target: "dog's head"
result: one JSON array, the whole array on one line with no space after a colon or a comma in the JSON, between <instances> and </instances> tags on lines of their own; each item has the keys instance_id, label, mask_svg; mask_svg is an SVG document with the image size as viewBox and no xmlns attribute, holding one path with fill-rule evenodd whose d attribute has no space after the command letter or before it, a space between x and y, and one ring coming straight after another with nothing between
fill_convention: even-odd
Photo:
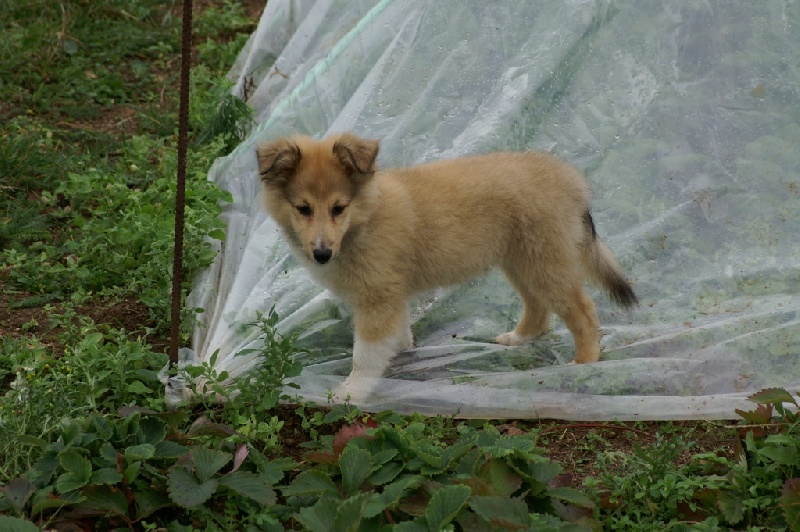
<instances>
[{"instance_id":1,"label":"dog's head","mask_svg":"<svg viewBox=\"0 0 800 532\"><path fill-rule=\"evenodd\" d=\"M265 207L272 217L296 238L308 257L320 264L325 264L339 253L343 237L350 228L367 220L377 191L371 180L376 170L375 163L379 148L378 141L362 139L348 132L318 141L305 137L284 138L258 145L257 152L259 172L265 189Z\"/></svg>"}]
</instances>

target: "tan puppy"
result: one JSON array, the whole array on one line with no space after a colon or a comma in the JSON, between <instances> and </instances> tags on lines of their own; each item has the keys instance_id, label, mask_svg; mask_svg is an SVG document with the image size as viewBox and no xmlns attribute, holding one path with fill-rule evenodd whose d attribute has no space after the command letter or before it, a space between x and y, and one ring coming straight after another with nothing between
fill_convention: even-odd
<instances>
[{"instance_id":1,"label":"tan puppy","mask_svg":"<svg viewBox=\"0 0 800 532\"><path fill-rule=\"evenodd\" d=\"M496 343L519 346L547 330L550 310L561 317L575 338L577 364L598 361L600 332L594 305L583 289L585 278L605 289L616 303L626 308L637 304L636 296L606 245L598 238L589 210L589 187L579 171L547 153L521 152L480 155L404 168L376 170L379 143L346 133L316 141L307 137L284 138L259 145L257 152L266 210L283 229L299 261L307 267L314 278L345 300L352 309L355 329L352 371L346 385L358 377L381 377L395 353L413 346L407 303L411 296L437 287L463 283L498 265L519 293L524 305L523 316L514 330L496 336Z\"/></svg>"}]
</instances>

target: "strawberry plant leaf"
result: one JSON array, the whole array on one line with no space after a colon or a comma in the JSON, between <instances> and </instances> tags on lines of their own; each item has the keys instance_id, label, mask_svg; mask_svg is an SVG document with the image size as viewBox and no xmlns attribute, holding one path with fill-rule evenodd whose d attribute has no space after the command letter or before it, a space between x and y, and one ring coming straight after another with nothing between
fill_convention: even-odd
<instances>
[{"instance_id":1,"label":"strawberry plant leaf","mask_svg":"<svg viewBox=\"0 0 800 532\"><path fill-rule=\"evenodd\" d=\"M321 471L315 469L301 472L288 487L281 488L284 497L308 495L331 496L338 497L338 490L330 477Z\"/></svg>"},{"instance_id":2,"label":"strawberry plant leaf","mask_svg":"<svg viewBox=\"0 0 800 532\"><path fill-rule=\"evenodd\" d=\"M490 460L482 465L479 472L479 477L487 483L491 488L491 493L495 495L508 497L518 490L522 484L522 478L518 475L504 462L497 460Z\"/></svg>"},{"instance_id":3,"label":"strawberry plant leaf","mask_svg":"<svg viewBox=\"0 0 800 532\"><path fill-rule=\"evenodd\" d=\"M110 485L114 485L122 481L122 474L115 468L108 467L95 470L92 475L89 481L89 484L96 485L106 484Z\"/></svg>"},{"instance_id":4,"label":"strawberry plant leaf","mask_svg":"<svg viewBox=\"0 0 800 532\"><path fill-rule=\"evenodd\" d=\"M68 507L79 503L86 499L84 496L78 493L74 493L65 497L42 497L34 500L31 511L31 515L35 516L42 513L46 510L55 508L58 509Z\"/></svg>"},{"instance_id":5,"label":"strawberry plant leaf","mask_svg":"<svg viewBox=\"0 0 800 532\"><path fill-rule=\"evenodd\" d=\"M551 498L557 499L563 502L586 508L594 508L594 502L587 496L581 492L571 488L563 487L558 488L550 488L547 493Z\"/></svg>"},{"instance_id":6,"label":"strawberry plant leaf","mask_svg":"<svg viewBox=\"0 0 800 532\"><path fill-rule=\"evenodd\" d=\"M17 514L21 514L30 496L34 493L35 487L30 481L23 477L19 477L12 480L0 489L6 500L11 507Z\"/></svg>"},{"instance_id":7,"label":"strawberry plant leaf","mask_svg":"<svg viewBox=\"0 0 800 532\"><path fill-rule=\"evenodd\" d=\"M123 476L127 482L132 483L138 476L141 468L142 462L140 461L134 461L127 466L123 471Z\"/></svg>"},{"instance_id":8,"label":"strawberry plant leaf","mask_svg":"<svg viewBox=\"0 0 800 532\"><path fill-rule=\"evenodd\" d=\"M158 443L155 447L153 458L176 458L186 454L189 450L188 448L173 441L167 440Z\"/></svg>"},{"instance_id":9,"label":"strawberry plant leaf","mask_svg":"<svg viewBox=\"0 0 800 532\"><path fill-rule=\"evenodd\" d=\"M78 474L87 478L87 481L91 473L91 466L90 462L75 450L69 449L59 456L59 464L67 471Z\"/></svg>"},{"instance_id":10,"label":"strawberry plant leaf","mask_svg":"<svg viewBox=\"0 0 800 532\"><path fill-rule=\"evenodd\" d=\"M452 522L467 502L471 494L471 489L465 485L449 485L443 487L434 493L430 500L428 507L424 516L429 524L431 530L441 530L443 526Z\"/></svg>"},{"instance_id":11,"label":"strawberry plant leaf","mask_svg":"<svg viewBox=\"0 0 800 532\"><path fill-rule=\"evenodd\" d=\"M128 512L128 506L127 501L123 493L109 486L90 486L82 492L86 499L75 507L77 510L97 515L104 515L111 514L121 516L127 516Z\"/></svg>"},{"instance_id":12,"label":"strawberry plant leaf","mask_svg":"<svg viewBox=\"0 0 800 532\"><path fill-rule=\"evenodd\" d=\"M396 462L389 462L378 469L369 477L369 481L372 485L379 486L392 481L402 472L404 468L402 463Z\"/></svg>"},{"instance_id":13,"label":"strawberry plant leaf","mask_svg":"<svg viewBox=\"0 0 800 532\"><path fill-rule=\"evenodd\" d=\"M146 460L152 458L155 453L155 446L148 443L127 447L124 451L124 455L125 459L130 461L141 460Z\"/></svg>"},{"instance_id":14,"label":"strawberry plant leaf","mask_svg":"<svg viewBox=\"0 0 800 532\"><path fill-rule=\"evenodd\" d=\"M364 424L358 423L356 424L343 426L335 435L334 438L333 449L336 454L340 454L345 448L351 439L361 437L367 437L367 428Z\"/></svg>"},{"instance_id":15,"label":"strawberry plant leaf","mask_svg":"<svg viewBox=\"0 0 800 532\"><path fill-rule=\"evenodd\" d=\"M360 529L361 522L364 517L364 510L368 500L368 494L360 494L343 501L339 504L334 521L334 530L339 531L355 531Z\"/></svg>"},{"instance_id":16,"label":"strawberry plant leaf","mask_svg":"<svg viewBox=\"0 0 800 532\"><path fill-rule=\"evenodd\" d=\"M742 521L744 514L743 504L740 498L725 491L719 493L717 500L717 506L724 519L731 524L735 525Z\"/></svg>"},{"instance_id":17,"label":"strawberry plant leaf","mask_svg":"<svg viewBox=\"0 0 800 532\"><path fill-rule=\"evenodd\" d=\"M749 423L758 424L766 424L770 422L772 418L773 410L772 404L758 404L754 410L748 411L739 409L735 409L736 414L740 416Z\"/></svg>"},{"instance_id":18,"label":"strawberry plant leaf","mask_svg":"<svg viewBox=\"0 0 800 532\"><path fill-rule=\"evenodd\" d=\"M790 530L795 531L800 530L800 478L787 479L783 486L781 495L779 499L779 503L784 512L785 519Z\"/></svg>"},{"instance_id":19,"label":"strawberry plant leaf","mask_svg":"<svg viewBox=\"0 0 800 532\"><path fill-rule=\"evenodd\" d=\"M87 484L91 477L92 473L91 463L76 451L72 450L68 450L59 457L59 463L67 472L59 476L56 482L56 488L58 492L63 493L77 489Z\"/></svg>"},{"instance_id":20,"label":"strawberry plant leaf","mask_svg":"<svg viewBox=\"0 0 800 532\"><path fill-rule=\"evenodd\" d=\"M136 507L136 516L137 520L141 520L149 516L158 510L172 505L172 501L167 497L149 490L143 490L134 492Z\"/></svg>"},{"instance_id":21,"label":"strawberry plant leaf","mask_svg":"<svg viewBox=\"0 0 800 532\"><path fill-rule=\"evenodd\" d=\"M410 475L403 477L392 483L385 486L383 492L379 494L372 494L364 510L364 517L369 518L376 516L386 508L395 506L409 490L417 487L423 482L423 477L414 475Z\"/></svg>"},{"instance_id":22,"label":"strawberry plant leaf","mask_svg":"<svg viewBox=\"0 0 800 532\"><path fill-rule=\"evenodd\" d=\"M250 498L263 505L267 505L271 506L276 504L276 495L273 489L267 484L263 478L256 474L244 471L237 471L222 477L219 481L219 485L223 486L243 496Z\"/></svg>"},{"instance_id":23,"label":"strawberry plant leaf","mask_svg":"<svg viewBox=\"0 0 800 532\"><path fill-rule=\"evenodd\" d=\"M470 508L494 527L512 530L527 529L530 523L529 510L527 505L524 500L503 496L472 496L469 501Z\"/></svg>"},{"instance_id":24,"label":"strawberry plant leaf","mask_svg":"<svg viewBox=\"0 0 800 532\"><path fill-rule=\"evenodd\" d=\"M423 516L410 521L401 522L392 529L393 531L402 532L429 532L436 529L430 526L426 518Z\"/></svg>"},{"instance_id":25,"label":"strawberry plant leaf","mask_svg":"<svg viewBox=\"0 0 800 532\"><path fill-rule=\"evenodd\" d=\"M339 461L342 477L342 484L345 491L348 495L353 495L372 472L372 456L368 451L352 446L348 446L343 451L340 457Z\"/></svg>"},{"instance_id":26,"label":"strawberry plant leaf","mask_svg":"<svg viewBox=\"0 0 800 532\"><path fill-rule=\"evenodd\" d=\"M232 454L203 447L193 447L190 452L197 477L201 483L208 481L215 474L231 460Z\"/></svg>"},{"instance_id":27,"label":"strawberry plant leaf","mask_svg":"<svg viewBox=\"0 0 800 532\"><path fill-rule=\"evenodd\" d=\"M761 404L773 404L790 403L798 406L796 401L789 392L781 388L769 388L760 391L748 397L750 401Z\"/></svg>"},{"instance_id":28,"label":"strawberry plant leaf","mask_svg":"<svg viewBox=\"0 0 800 532\"><path fill-rule=\"evenodd\" d=\"M146 417L141 420L140 425L140 432L137 436L137 442L155 445L164 440L166 436L166 427L164 423L155 417Z\"/></svg>"},{"instance_id":29,"label":"strawberry plant leaf","mask_svg":"<svg viewBox=\"0 0 800 532\"><path fill-rule=\"evenodd\" d=\"M185 508L190 508L203 503L209 499L215 493L218 484L216 479L212 479L202 482L183 467L175 467L169 472L167 482L169 495L172 501Z\"/></svg>"},{"instance_id":30,"label":"strawberry plant leaf","mask_svg":"<svg viewBox=\"0 0 800 532\"><path fill-rule=\"evenodd\" d=\"M15 517L0 515L0 530L3 530L7 532L39 532L40 528L30 521Z\"/></svg>"},{"instance_id":31,"label":"strawberry plant leaf","mask_svg":"<svg viewBox=\"0 0 800 532\"><path fill-rule=\"evenodd\" d=\"M333 498L323 497L313 506L301 509L294 517L299 522L308 530L312 530L320 532L332 532L335 530L334 525L334 519L331 517L336 515L341 501Z\"/></svg>"}]
</instances>

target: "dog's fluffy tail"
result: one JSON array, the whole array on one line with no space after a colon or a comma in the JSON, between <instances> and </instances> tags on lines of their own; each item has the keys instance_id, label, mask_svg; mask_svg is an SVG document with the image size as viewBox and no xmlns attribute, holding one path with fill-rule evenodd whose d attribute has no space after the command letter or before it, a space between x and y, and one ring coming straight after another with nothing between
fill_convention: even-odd
<instances>
[{"instance_id":1,"label":"dog's fluffy tail","mask_svg":"<svg viewBox=\"0 0 800 532\"><path fill-rule=\"evenodd\" d=\"M638 300L631 285L622 272L611 251L598 236L591 214L587 211L584 216L584 220L587 242L584 258L585 267L592 282L604 289L615 303L624 308L629 308L638 305Z\"/></svg>"}]
</instances>

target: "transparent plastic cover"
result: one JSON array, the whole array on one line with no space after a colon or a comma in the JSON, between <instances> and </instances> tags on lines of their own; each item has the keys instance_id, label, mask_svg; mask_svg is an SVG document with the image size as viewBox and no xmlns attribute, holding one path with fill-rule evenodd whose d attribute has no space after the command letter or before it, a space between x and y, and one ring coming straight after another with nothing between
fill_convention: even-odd
<instances>
[{"instance_id":1,"label":"transparent plastic cover","mask_svg":"<svg viewBox=\"0 0 800 532\"><path fill-rule=\"evenodd\" d=\"M204 309L183 363L198 364L217 352L216 367L234 377L253 367L255 354L239 354L262 344L255 315L276 307L281 332L299 334L305 369L291 393L321 404L351 370L352 329L348 308L311 280L290 255L279 229L262 211L254 146L259 142L291 134L325 135L348 130L381 140L379 166L390 167L489 151L534 149L552 152L584 170L593 190L593 215L598 229L635 286L642 305L632 312L619 310L599 291L592 289L604 335L600 363L574 366L572 336L556 317L549 332L528 346L510 348L490 343L495 334L512 329L522 305L499 271L464 285L435 291L411 302L416 348L399 355L376 393L361 407L488 418L641 419L728 418L747 405L746 395L768 386L800 390L800 267L800 3L769 0L758 2L624 2L590 1L493 2L434 0L333 1L269 0L259 26L234 67L235 91L255 109L258 127L235 152L215 164L209 177L234 195L224 211L228 233L214 265L197 278L188 305Z\"/></svg>"}]
</instances>

